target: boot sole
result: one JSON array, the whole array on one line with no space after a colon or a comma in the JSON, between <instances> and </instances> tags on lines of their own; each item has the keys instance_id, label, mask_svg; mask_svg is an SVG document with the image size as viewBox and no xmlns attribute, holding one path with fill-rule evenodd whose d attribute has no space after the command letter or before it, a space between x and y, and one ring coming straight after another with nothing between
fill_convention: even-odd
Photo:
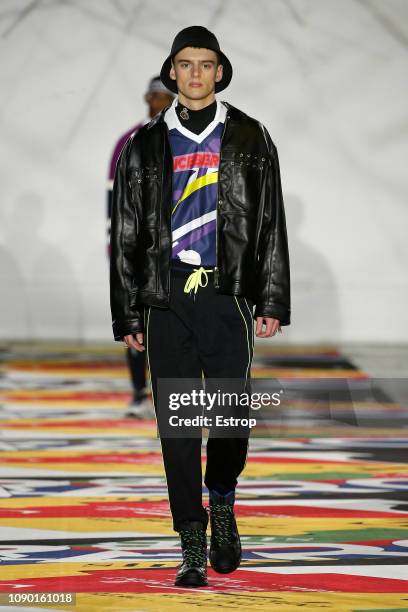
<instances>
[{"instance_id":1,"label":"boot sole","mask_svg":"<svg viewBox=\"0 0 408 612\"><path fill-rule=\"evenodd\" d=\"M209 559L210 565L215 572L222 574L226 574L231 573L237 570L239 567L241 563L242 559L242 552L241 554L235 565L229 568L218 567L216 561L212 560L211 555L210 553Z\"/></svg>"},{"instance_id":2,"label":"boot sole","mask_svg":"<svg viewBox=\"0 0 408 612\"><path fill-rule=\"evenodd\" d=\"M231 573L235 571L239 568L240 564L240 563L237 565L231 568L226 568L228 569L217 567L215 564L214 566L211 562L211 566L214 571L220 574L227 574Z\"/></svg>"},{"instance_id":3,"label":"boot sole","mask_svg":"<svg viewBox=\"0 0 408 612\"><path fill-rule=\"evenodd\" d=\"M204 580L197 572L190 572L184 576L180 578L175 580L175 586L198 587L204 586L208 586L208 580Z\"/></svg>"}]
</instances>

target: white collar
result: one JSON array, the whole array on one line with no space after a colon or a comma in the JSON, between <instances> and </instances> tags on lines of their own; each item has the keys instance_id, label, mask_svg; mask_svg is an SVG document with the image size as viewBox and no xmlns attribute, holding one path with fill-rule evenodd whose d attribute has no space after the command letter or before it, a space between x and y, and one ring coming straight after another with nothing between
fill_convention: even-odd
<instances>
[{"instance_id":1,"label":"white collar","mask_svg":"<svg viewBox=\"0 0 408 612\"><path fill-rule=\"evenodd\" d=\"M165 113L164 118L170 130L175 128L185 136L194 141L200 143L211 133L219 122L224 123L227 112L227 108L223 103L216 99L217 107L214 119L210 123L199 135L189 130L182 125L175 110L179 100L177 95L170 106Z\"/></svg>"}]
</instances>

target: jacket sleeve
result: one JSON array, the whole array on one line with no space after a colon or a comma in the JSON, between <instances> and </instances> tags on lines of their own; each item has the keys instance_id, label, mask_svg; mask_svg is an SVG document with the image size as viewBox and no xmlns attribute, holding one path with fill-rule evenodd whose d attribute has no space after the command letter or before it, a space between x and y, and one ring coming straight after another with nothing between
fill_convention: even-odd
<instances>
[{"instance_id":1,"label":"jacket sleeve","mask_svg":"<svg viewBox=\"0 0 408 612\"><path fill-rule=\"evenodd\" d=\"M142 214L142 200L140 184L137 180L140 166L140 136L136 134L128 139L122 150L117 162L113 185L111 212L110 252L110 301L112 320L113 336L116 341L121 341L125 335L144 331L144 306L137 303L138 282L137 284L138 246Z\"/></svg>"},{"instance_id":2,"label":"jacket sleeve","mask_svg":"<svg viewBox=\"0 0 408 612\"><path fill-rule=\"evenodd\" d=\"M262 216L257 257L256 290L256 305L254 317L271 317L279 319L281 326L290 325L291 311L290 282L290 271L288 245L285 214L281 183L279 160L277 150L266 128L260 123L268 149L268 166L265 179Z\"/></svg>"}]
</instances>

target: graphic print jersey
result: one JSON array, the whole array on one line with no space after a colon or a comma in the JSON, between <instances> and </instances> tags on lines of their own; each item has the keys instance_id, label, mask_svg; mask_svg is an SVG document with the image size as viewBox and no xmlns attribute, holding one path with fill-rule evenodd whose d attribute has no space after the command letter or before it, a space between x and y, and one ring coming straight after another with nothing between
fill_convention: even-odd
<instances>
[{"instance_id":1,"label":"graphic print jersey","mask_svg":"<svg viewBox=\"0 0 408 612\"><path fill-rule=\"evenodd\" d=\"M217 101L217 109L214 119L202 133L196 134L185 128L179 120L175 108L178 102L177 96L165 114L165 120L168 126L173 159L173 187L171 216L172 240L172 259L194 265L214 268L216 261L216 203L218 188L218 174L221 140L227 109L221 102Z\"/></svg>"}]
</instances>

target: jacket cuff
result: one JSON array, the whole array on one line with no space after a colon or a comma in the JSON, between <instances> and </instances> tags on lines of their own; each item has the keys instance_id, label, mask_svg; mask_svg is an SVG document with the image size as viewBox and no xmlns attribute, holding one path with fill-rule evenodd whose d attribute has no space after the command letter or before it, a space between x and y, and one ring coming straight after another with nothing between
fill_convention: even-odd
<instances>
[{"instance_id":1,"label":"jacket cuff","mask_svg":"<svg viewBox=\"0 0 408 612\"><path fill-rule=\"evenodd\" d=\"M276 302L270 302L265 304L257 304L255 310L253 317L254 317L255 321L257 317L271 317L279 320L281 326L290 325L290 319L291 313L289 308L281 304L277 304Z\"/></svg>"},{"instance_id":2,"label":"jacket cuff","mask_svg":"<svg viewBox=\"0 0 408 612\"><path fill-rule=\"evenodd\" d=\"M125 336L131 334L140 333L144 333L144 329L143 320L141 316L136 318L129 319L122 321L116 321L112 324L113 334L115 341L122 341Z\"/></svg>"}]
</instances>

